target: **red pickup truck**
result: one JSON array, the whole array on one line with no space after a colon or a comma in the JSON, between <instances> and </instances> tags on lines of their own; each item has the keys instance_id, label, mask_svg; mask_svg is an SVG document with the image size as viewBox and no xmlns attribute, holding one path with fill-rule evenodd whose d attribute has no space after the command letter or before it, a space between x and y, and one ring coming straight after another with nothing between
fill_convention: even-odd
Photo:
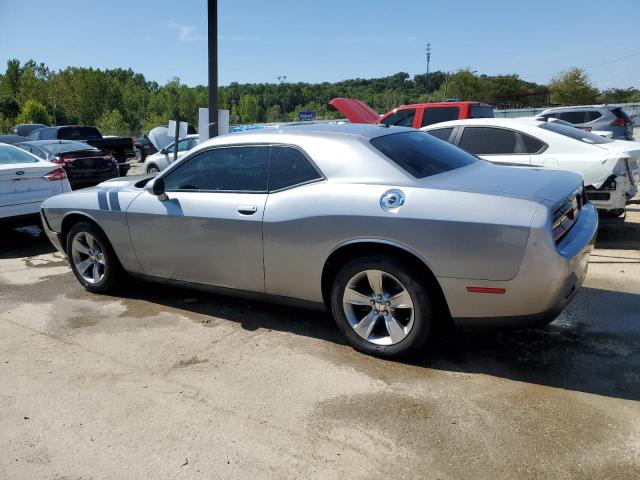
<instances>
[{"instance_id":1,"label":"red pickup truck","mask_svg":"<svg viewBox=\"0 0 640 480\"><path fill-rule=\"evenodd\" d=\"M393 125L420 128L436 123L459 119L476 118L494 118L493 109L490 105L478 102L464 101L453 101L402 105L383 115L379 114L361 100L346 98L334 98L329 103L339 111L352 123L381 123L387 125Z\"/></svg>"}]
</instances>

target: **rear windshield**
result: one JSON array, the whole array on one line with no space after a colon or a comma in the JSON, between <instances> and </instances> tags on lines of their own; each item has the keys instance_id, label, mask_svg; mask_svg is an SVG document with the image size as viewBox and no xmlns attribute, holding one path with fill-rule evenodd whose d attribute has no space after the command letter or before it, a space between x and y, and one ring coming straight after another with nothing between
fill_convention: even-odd
<instances>
[{"instance_id":1,"label":"rear windshield","mask_svg":"<svg viewBox=\"0 0 640 480\"><path fill-rule=\"evenodd\" d=\"M627 114L622 108L614 108L614 109L610 111L618 118L624 119L625 120L629 122L631 121L630 117Z\"/></svg>"},{"instance_id":2,"label":"rear windshield","mask_svg":"<svg viewBox=\"0 0 640 480\"><path fill-rule=\"evenodd\" d=\"M7 146L0 146L0 164L9 164L30 163L34 163L39 161L37 158L18 148Z\"/></svg>"},{"instance_id":3,"label":"rear windshield","mask_svg":"<svg viewBox=\"0 0 640 480\"><path fill-rule=\"evenodd\" d=\"M488 106L476 105L471 105L470 114L470 118L494 118L493 107Z\"/></svg>"},{"instance_id":4,"label":"rear windshield","mask_svg":"<svg viewBox=\"0 0 640 480\"><path fill-rule=\"evenodd\" d=\"M371 140L371 144L391 160L416 178L423 178L463 167L478 161L475 157L444 141L435 138L425 132L404 132L377 137Z\"/></svg>"},{"instance_id":5,"label":"rear windshield","mask_svg":"<svg viewBox=\"0 0 640 480\"><path fill-rule=\"evenodd\" d=\"M58 137L60 139L78 140L95 139L100 139L102 138L99 131L94 127L68 127L64 128L61 128Z\"/></svg>"},{"instance_id":6,"label":"rear windshield","mask_svg":"<svg viewBox=\"0 0 640 480\"><path fill-rule=\"evenodd\" d=\"M611 143L613 140L593 134L584 130L577 129L577 128L564 125L557 122L547 122L537 125L543 129L548 130L584 143L591 144L600 144Z\"/></svg>"},{"instance_id":7,"label":"rear windshield","mask_svg":"<svg viewBox=\"0 0 640 480\"><path fill-rule=\"evenodd\" d=\"M39 146L43 149L52 154L57 154L70 152L77 151L98 151L98 149L89 145L84 143L71 141L72 142L58 143L52 143L40 144Z\"/></svg>"}]
</instances>

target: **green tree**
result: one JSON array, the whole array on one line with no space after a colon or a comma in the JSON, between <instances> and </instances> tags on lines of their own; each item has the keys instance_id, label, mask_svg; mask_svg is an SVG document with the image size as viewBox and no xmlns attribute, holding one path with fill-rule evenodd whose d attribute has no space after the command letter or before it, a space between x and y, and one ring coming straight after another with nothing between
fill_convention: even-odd
<instances>
[{"instance_id":1,"label":"green tree","mask_svg":"<svg viewBox=\"0 0 640 480\"><path fill-rule=\"evenodd\" d=\"M13 122L7 117L4 114L0 113L0 134L9 133L10 133L13 126Z\"/></svg>"},{"instance_id":2,"label":"green tree","mask_svg":"<svg viewBox=\"0 0 640 480\"><path fill-rule=\"evenodd\" d=\"M130 128L119 110L114 109L109 111L105 111L96 121L96 125L103 135L110 135L125 136L130 132Z\"/></svg>"},{"instance_id":3,"label":"green tree","mask_svg":"<svg viewBox=\"0 0 640 480\"><path fill-rule=\"evenodd\" d=\"M23 103L20 113L16 119L16 123L20 124L23 123L34 123L49 124L52 122L46 107L40 103L34 100L28 100Z\"/></svg>"},{"instance_id":4,"label":"green tree","mask_svg":"<svg viewBox=\"0 0 640 480\"><path fill-rule=\"evenodd\" d=\"M549 83L549 89L551 102L555 104L572 105L590 104L595 102L599 92L592 84L587 74L583 70L576 68L572 68L556 77Z\"/></svg>"},{"instance_id":5,"label":"green tree","mask_svg":"<svg viewBox=\"0 0 640 480\"><path fill-rule=\"evenodd\" d=\"M281 109L279 105L273 105L269 107L268 107L266 111L266 121L271 123L280 121L281 115Z\"/></svg>"},{"instance_id":6,"label":"green tree","mask_svg":"<svg viewBox=\"0 0 640 480\"><path fill-rule=\"evenodd\" d=\"M243 95L240 100L238 111L240 118L243 123L256 123L259 119L259 106L257 97L254 95Z\"/></svg>"}]
</instances>

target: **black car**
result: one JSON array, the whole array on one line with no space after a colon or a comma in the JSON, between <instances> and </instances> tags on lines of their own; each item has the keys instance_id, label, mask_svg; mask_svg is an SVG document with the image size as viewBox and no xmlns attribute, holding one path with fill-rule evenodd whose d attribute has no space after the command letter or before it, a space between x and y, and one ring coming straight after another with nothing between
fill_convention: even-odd
<instances>
[{"instance_id":1,"label":"black car","mask_svg":"<svg viewBox=\"0 0 640 480\"><path fill-rule=\"evenodd\" d=\"M112 154L119 164L119 168L120 176L125 176L130 168L130 162L135 155L133 147L133 141L131 137L103 137L101 133L95 126L77 125L70 125L66 126L47 127L34 130L27 136L31 140L73 140L82 142Z\"/></svg>"},{"instance_id":2,"label":"black car","mask_svg":"<svg viewBox=\"0 0 640 480\"><path fill-rule=\"evenodd\" d=\"M92 186L109 179L119 177L118 163L110 153L102 151L83 142L64 140L42 140L38 141L31 141L15 144L15 146L20 148L50 162L60 164L65 170L72 189L75 189Z\"/></svg>"},{"instance_id":3,"label":"black car","mask_svg":"<svg viewBox=\"0 0 640 480\"><path fill-rule=\"evenodd\" d=\"M147 155L152 155L158 151L153 144L148 138L146 134L144 136L136 139L134 143L135 156L138 161L142 163L145 159Z\"/></svg>"},{"instance_id":4,"label":"black car","mask_svg":"<svg viewBox=\"0 0 640 480\"><path fill-rule=\"evenodd\" d=\"M35 124L20 124L16 125L13 129L13 134L26 137L33 131L42 128L46 128L48 125L33 123Z\"/></svg>"}]
</instances>

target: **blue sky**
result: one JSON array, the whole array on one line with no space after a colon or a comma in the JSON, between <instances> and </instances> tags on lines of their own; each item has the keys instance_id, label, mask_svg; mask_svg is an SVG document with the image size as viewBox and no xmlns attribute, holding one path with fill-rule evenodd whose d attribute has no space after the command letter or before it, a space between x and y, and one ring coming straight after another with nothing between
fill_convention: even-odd
<instances>
[{"instance_id":1,"label":"blue sky","mask_svg":"<svg viewBox=\"0 0 640 480\"><path fill-rule=\"evenodd\" d=\"M339 0L295 1L219 0L219 61L220 84L233 82L276 82L277 75L287 75L287 81L313 82L384 76L404 70L412 75L426 70L424 51L427 41L432 44L431 70L454 70L467 67L488 74L518 73L525 79L545 83L555 74L572 66L584 67L599 88L640 86L640 0L618 0L603 4L601 0L525 1L460 0L453 2L422 0ZM4 71L7 59L15 57L23 61L33 58L57 70L70 65L102 68L129 67L162 84L175 75L190 86L207 82L206 0L55 0L0 0L0 71Z\"/></svg>"}]
</instances>

